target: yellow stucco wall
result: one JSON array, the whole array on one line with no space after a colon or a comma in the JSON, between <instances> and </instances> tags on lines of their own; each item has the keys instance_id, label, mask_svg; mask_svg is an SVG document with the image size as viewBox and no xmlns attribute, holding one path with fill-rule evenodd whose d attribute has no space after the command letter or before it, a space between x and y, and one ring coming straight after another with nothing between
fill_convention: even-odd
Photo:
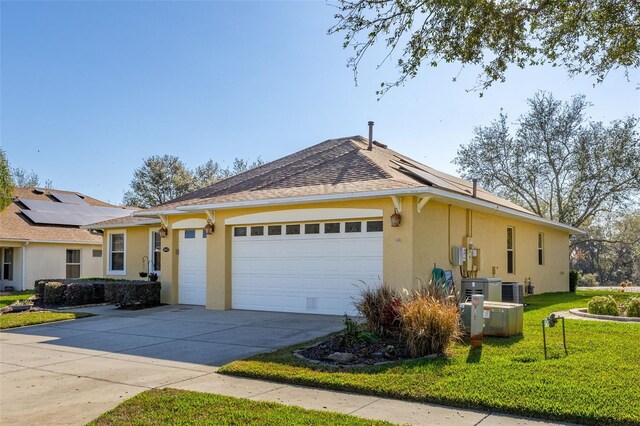
<instances>
[{"instance_id":1,"label":"yellow stucco wall","mask_svg":"<svg viewBox=\"0 0 640 426\"><path fill-rule=\"evenodd\" d=\"M147 269L143 262L143 256L150 257L150 230L158 230L158 226L153 227L149 226L138 226L119 229L109 229L104 231L103 246L103 260L104 276L111 278L115 278L137 280L141 279L139 275L140 272L146 272ZM125 239L126 243L125 257L126 261L124 274L109 274L108 266L109 258L109 234L126 233Z\"/></svg>"},{"instance_id":2,"label":"yellow stucco wall","mask_svg":"<svg viewBox=\"0 0 640 426\"><path fill-rule=\"evenodd\" d=\"M467 216L466 209L451 205L451 224L450 237L452 246L460 246L464 244L464 238L470 233L475 247L480 249L481 257L479 277L500 277L503 282L514 281L524 283L525 278L531 278L536 293L554 291L568 291L569 253L569 234L545 226L533 224L519 220L473 211L472 227L467 228ZM449 228L448 224L449 206L438 202L431 202L426 205L421 213L416 215L414 228L415 238L413 257L415 266L414 271L416 278L423 277L429 279L434 263L442 269L451 269L454 273L455 281L459 282L461 278L460 268L449 263L450 250L448 243ZM515 274L507 274L507 230L509 226L515 228ZM544 265L538 265L538 233L544 233ZM498 268L493 276L493 267Z\"/></svg>"},{"instance_id":3,"label":"yellow stucco wall","mask_svg":"<svg viewBox=\"0 0 640 426\"><path fill-rule=\"evenodd\" d=\"M215 233L207 237L207 284L206 305L208 309L231 309L231 226L225 226L226 219L247 214L283 210L318 208L347 208L382 209L384 225L383 256L383 282L398 288L414 288L420 279L428 281L434 264L443 269L453 269L457 284L461 277L459 269L449 264L450 247L447 240L450 233L451 246L462 245L468 232L472 234L474 245L481 250L481 267L477 276L492 276L493 267L497 267L496 276L506 281L522 281L529 276L539 292L568 290L569 246L569 235L551 228L490 214L478 212L473 213L472 229L468 224L467 213L463 208L451 206L451 226L449 231L449 205L431 201L418 213L416 208L417 200L413 197L402 197L402 222L400 227L391 227L390 218L394 211L394 204L389 196L379 199L299 205L223 210L215 211ZM204 214L169 216L169 235L162 239L162 247L168 249L162 253L162 301L166 303L178 303L179 231L172 228L175 223L187 219L207 219ZM126 275L112 276L118 278L139 279L138 274L142 269L141 257L149 255L149 226L127 228ZM515 274L506 274L506 226L512 226L516 229ZM545 260L542 266L537 265L537 235L543 231L545 240ZM106 273L108 257L108 238L104 238L104 267ZM107 230L106 234L120 230Z\"/></svg>"}]
</instances>

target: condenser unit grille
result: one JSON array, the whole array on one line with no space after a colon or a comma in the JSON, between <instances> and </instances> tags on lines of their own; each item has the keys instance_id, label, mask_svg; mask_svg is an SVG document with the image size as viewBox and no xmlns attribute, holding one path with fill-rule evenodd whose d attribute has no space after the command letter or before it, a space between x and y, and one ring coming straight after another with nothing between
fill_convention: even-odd
<instances>
[{"instance_id":1,"label":"condenser unit grille","mask_svg":"<svg viewBox=\"0 0 640 426\"><path fill-rule=\"evenodd\" d=\"M523 304L524 302L524 286L519 283L510 283L502 285L502 298L504 302L507 302Z\"/></svg>"},{"instance_id":2,"label":"condenser unit grille","mask_svg":"<svg viewBox=\"0 0 640 426\"><path fill-rule=\"evenodd\" d=\"M481 287L477 287L475 288L465 288L463 293L465 301L466 300L470 300L473 295L482 295L483 293L483 288Z\"/></svg>"}]
</instances>

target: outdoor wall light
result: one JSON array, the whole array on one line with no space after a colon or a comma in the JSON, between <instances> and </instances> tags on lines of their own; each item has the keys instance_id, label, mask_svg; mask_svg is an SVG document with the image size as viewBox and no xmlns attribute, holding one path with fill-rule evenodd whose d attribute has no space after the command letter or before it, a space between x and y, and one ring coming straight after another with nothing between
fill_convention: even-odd
<instances>
[{"instance_id":1,"label":"outdoor wall light","mask_svg":"<svg viewBox=\"0 0 640 426\"><path fill-rule=\"evenodd\" d=\"M207 235L209 235L213 234L215 230L215 225L210 221L212 220L208 220L206 225L205 226L205 231Z\"/></svg>"},{"instance_id":2,"label":"outdoor wall light","mask_svg":"<svg viewBox=\"0 0 640 426\"><path fill-rule=\"evenodd\" d=\"M399 226L401 222L401 216L397 209L394 209L394 213L391 216L391 226L394 227L399 227Z\"/></svg>"},{"instance_id":3,"label":"outdoor wall light","mask_svg":"<svg viewBox=\"0 0 640 426\"><path fill-rule=\"evenodd\" d=\"M167 237L168 233L168 231L166 227L164 226L162 226L159 231L159 234L161 238Z\"/></svg>"}]
</instances>

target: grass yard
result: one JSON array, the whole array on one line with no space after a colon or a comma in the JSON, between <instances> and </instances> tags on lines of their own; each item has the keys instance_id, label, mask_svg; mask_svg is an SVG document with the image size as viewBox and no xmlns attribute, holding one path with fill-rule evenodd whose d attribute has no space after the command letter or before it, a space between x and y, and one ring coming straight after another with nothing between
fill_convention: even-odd
<instances>
[{"instance_id":1,"label":"grass yard","mask_svg":"<svg viewBox=\"0 0 640 426\"><path fill-rule=\"evenodd\" d=\"M347 426L354 425L391 425L386 422L367 420L343 414L310 410L268 402L260 402L212 394L171 389L157 389L144 392L128 400L94 420L90 425L119 425L123 424L144 425L159 425L163 424L182 425L290 425L321 425L338 424Z\"/></svg>"},{"instance_id":2,"label":"grass yard","mask_svg":"<svg viewBox=\"0 0 640 426\"><path fill-rule=\"evenodd\" d=\"M4 296L0 296L0 308L7 306L19 300L25 300L34 295L34 291L30 290L26 291L20 291L14 292L9 295Z\"/></svg>"},{"instance_id":3,"label":"grass yard","mask_svg":"<svg viewBox=\"0 0 640 426\"><path fill-rule=\"evenodd\" d=\"M88 317L94 315L89 313L57 312L49 312L43 311L41 312L26 312L0 315L0 330L25 326L41 324L59 321Z\"/></svg>"},{"instance_id":4,"label":"grass yard","mask_svg":"<svg viewBox=\"0 0 640 426\"><path fill-rule=\"evenodd\" d=\"M467 342L455 345L450 359L420 360L380 366L338 370L310 365L294 357L291 352L304 344L234 362L223 367L219 373L368 394L439 403L446 405L484 409L535 417L598 425L640 425L640 324L566 320L568 357L563 356L561 328L548 329L547 336L551 359L544 360L541 320L552 312L587 306L588 300L595 295L610 294L621 299L634 295L625 293L585 291L576 293L555 293L532 296L526 299L523 336L511 338L486 338L482 350L471 350Z\"/></svg>"},{"instance_id":5,"label":"grass yard","mask_svg":"<svg viewBox=\"0 0 640 426\"><path fill-rule=\"evenodd\" d=\"M60 312L51 312L44 311L40 312L25 312L0 315L0 330L59 321L93 316L93 314L86 313ZM18 300L25 300L34 294L33 291L23 291L21 292L15 292L10 295L4 296L0 296L0 308L7 306Z\"/></svg>"}]
</instances>

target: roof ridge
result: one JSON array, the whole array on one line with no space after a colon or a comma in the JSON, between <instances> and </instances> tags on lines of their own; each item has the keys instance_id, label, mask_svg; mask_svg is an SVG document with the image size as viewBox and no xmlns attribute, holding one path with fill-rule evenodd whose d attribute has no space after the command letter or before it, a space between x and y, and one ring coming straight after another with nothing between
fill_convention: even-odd
<instances>
[{"instance_id":1,"label":"roof ridge","mask_svg":"<svg viewBox=\"0 0 640 426\"><path fill-rule=\"evenodd\" d=\"M282 176L279 178L269 182L262 184L251 190L253 191L260 190L267 186L270 186L277 182L292 178L303 173L307 173L312 170L316 169L330 162L332 162L347 155L349 155L357 151L350 150L339 155L335 157L319 162L311 167L295 172L291 174ZM385 171L380 168L377 164L364 156L360 156L365 160L380 170L385 175L389 176ZM355 149L359 150L361 148L354 144L352 139L348 139L346 142L350 143Z\"/></svg>"},{"instance_id":2,"label":"roof ridge","mask_svg":"<svg viewBox=\"0 0 640 426\"><path fill-rule=\"evenodd\" d=\"M329 139L319 143L257 167L227 178L218 181L208 186L169 201L162 205L167 205L182 201L187 201L205 197L213 197L217 193L224 191L252 179L258 178L282 169L291 165L293 163L285 161L293 157L303 155L298 161L326 152L332 149L341 142L349 142L353 137ZM221 186L226 183L229 184L212 192L206 191L215 186ZM327 144L327 148L317 151L313 151L323 144ZM187 198L183 198L196 194L202 194ZM261 173L254 174L261 169L263 169ZM237 182L229 183L233 180L237 180ZM267 166L273 167L268 170ZM334 144L329 146L329 142ZM276 164L281 162L281 166ZM245 179L237 179L243 177ZM161 207L161 205L153 208Z\"/></svg>"}]
</instances>

